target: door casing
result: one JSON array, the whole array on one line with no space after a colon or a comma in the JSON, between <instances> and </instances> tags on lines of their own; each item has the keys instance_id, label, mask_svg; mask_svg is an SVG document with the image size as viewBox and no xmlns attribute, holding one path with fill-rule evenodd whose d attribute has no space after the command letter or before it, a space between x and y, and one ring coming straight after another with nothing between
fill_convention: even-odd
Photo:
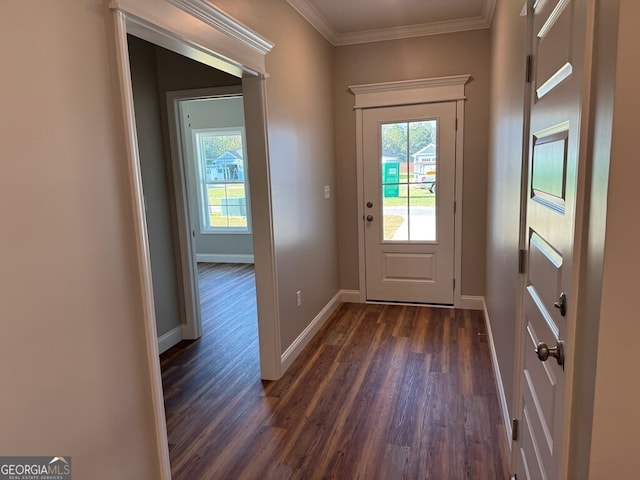
<instances>
[{"instance_id":1,"label":"door casing","mask_svg":"<svg viewBox=\"0 0 640 480\"><path fill-rule=\"evenodd\" d=\"M164 480L171 479L166 423L156 328L151 270L145 215L127 40L128 33L210 66L242 78L245 101L252 106L252 114L246 121L247 142L255 163L249 174L254 190L252 208L258 218L253 225L255 234L259 232L262 240L254 252L256 264L256 292L258 299L258 320L261 374L263 378L275 380L280 377L282 367L276 280L275 254L273 241L267 133L265 70L264 56L273 47L272 43L256 34L210 5L181 0L180 5L150 0L112 0L109 6L112 11L114 62L117 69L122 108L122 122L130 180L130 190L140 286L140 293L145 336L147 362L160 476ZM194 17L189 5L197 9L197 18L207 24L207 28L196 31L192 28Z\"/></svg>"},{"instance_id":2,"label":"door casing","mask_svg":"<svg viewBox=\"0 0 640 480\"><path fill-rule=\"evenodd\" d=\"M445 305L452 305L454 288L453 282L454 272L453 251L455 227L454 197L455 193L455 178L456 102L438 102L412 105L363 109L364 182L365 200L372 203L366 208L367 215L373 214L371 220L365 220L366 296L368 301L410 302ZM436 237L430 240L420 240L386 241L381 238L383 229L385 212L381 173L382 125L392 123L418 122L433 122L437 125L434 142L437 149L437 180L435 214ZM390 278L389 269L395 270ZM409 138L407 147L411 149Z\"/></svg>"},{"instance_id":3,"label":"door casing","mask_svg":"<svg viewBox=\"0 0 640 480\"><path fill-rule=\"evenodd\" d=\"M482 298L461 295L462 271L461 261L462 243L463 192L464 132L464 115L465 87L472 75L465 74L454 76L350 86L349 90L355 95L356 134L357 197L358 201L358 243L359 289L356 297L359 302L366 303L366 297L364 219L365 212L364 185L363 130L363 109L371 108L451 101L456 103L457 130L456 135L455 174L455 193L454 272L456 284L454 291L454 308L483 309Z\"/></svg>"}]
</instances>

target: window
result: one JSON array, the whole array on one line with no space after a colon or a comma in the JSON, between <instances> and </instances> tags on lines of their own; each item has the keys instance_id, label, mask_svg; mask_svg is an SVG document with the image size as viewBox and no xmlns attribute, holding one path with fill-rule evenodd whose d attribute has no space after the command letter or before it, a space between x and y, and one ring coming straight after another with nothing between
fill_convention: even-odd
<instances>
[{"instance_id":1,"label":"window","mask_svg":"<svg viewBox=\"0 0 640 480\"><path fill-rule=\"evenodd\" d=\"M197 169L200 201L201 233L250 233L248 187L246 180L245 137L244 128L225 129L205 129L193 131L194 148L197 159Z\"/></svg>"}]
</instances>

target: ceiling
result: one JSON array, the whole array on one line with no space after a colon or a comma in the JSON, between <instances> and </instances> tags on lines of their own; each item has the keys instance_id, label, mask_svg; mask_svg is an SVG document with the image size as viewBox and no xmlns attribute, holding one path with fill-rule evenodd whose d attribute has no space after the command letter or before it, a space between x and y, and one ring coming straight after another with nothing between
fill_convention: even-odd
<instances>
[{"instance_id":1,"label":"ceiling","mask_svg":"<svg viewBox=\"0 0 640 480\"><path fill-rule=\"evenodd\" d=\"M300 14L334 45L344 45L394 39L489 28L496 0L287 0Z\"/></svg>"}]
</instances>

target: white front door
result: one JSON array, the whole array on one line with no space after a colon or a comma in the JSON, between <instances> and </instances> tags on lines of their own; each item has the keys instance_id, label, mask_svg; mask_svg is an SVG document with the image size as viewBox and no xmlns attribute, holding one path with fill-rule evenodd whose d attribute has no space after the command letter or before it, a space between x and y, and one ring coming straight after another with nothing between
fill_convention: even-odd
<instances>
[{"instance_id":1,"label":"white front door","mask_svg":"<svg viewBox=\"0 0 640 480\"><path fill-rule=\"evenodd\" d=\"M553 480L561 478L561 460L563 453L565 410L566 387L569 383L565 373L564 359L573 347L570 341L575 312L571 312L568 306L576 292L572 288L577 187L580 140L581 106L585 35L585 2L573 0L549 0L535 3L533 9L533 71L532 79L533 95L530 119L526 233L528 251L523 296L523 366L520 383L520 432L517 447L517 479L544 479Z\"/></svg>"},{"instance_id":2,"label":"white front door","mask_svg":"<svg viewBox=\"0 0 640 480\"><path fill-rule=\"evenodd\" d=\"M454 207L456 128L456 102L427 104L366 109L363 116L364 200L366 291L366 300L444 304L453 305L454 251Z\"/></svg>"}]
</instances>

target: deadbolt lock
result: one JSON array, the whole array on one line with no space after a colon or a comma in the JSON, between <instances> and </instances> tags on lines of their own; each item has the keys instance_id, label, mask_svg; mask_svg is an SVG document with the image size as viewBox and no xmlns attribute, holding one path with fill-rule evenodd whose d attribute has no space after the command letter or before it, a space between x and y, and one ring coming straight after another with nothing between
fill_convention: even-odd
<instances>
[{"instance_id":1,"label":"deadbolt lock","mask_svg":"<svg viewBox=\"0 0 640 480\"><path fill-rule=\"evenodd\" d=\"M559 297L558 301L554 302L554 307L558 309L559 309L561 316L566 316L567 301L567 297L565 292L562 292Z\"/></svg>"}]
</instances>

